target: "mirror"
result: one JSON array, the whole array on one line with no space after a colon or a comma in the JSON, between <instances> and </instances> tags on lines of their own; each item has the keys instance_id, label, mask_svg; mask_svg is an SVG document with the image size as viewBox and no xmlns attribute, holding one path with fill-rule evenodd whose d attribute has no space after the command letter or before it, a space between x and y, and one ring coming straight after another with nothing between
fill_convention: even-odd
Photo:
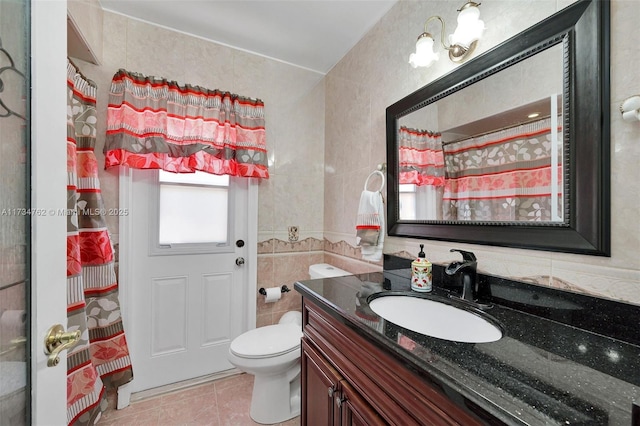
<instances>
[{"instance_id":1,"label":"mirror","mask_svg":"<svg viewBox=\"0 0 640 426\"><path fill-rule=\"evenodd\" d=\"M563 176L562 100L566 91L563 67L563 46L558 44L402 117L397 120L399 211L399 220L432 220L510 222L563 222ZM479 109L473 99L480 99L483 107Z\"/></svg>"},{"instance_id":2,"label":"mirror","mask_svg":"<svg viewBox=\"0 0 640 426\"><path fill-rule=\"evenodd\" d=\"M387 108L388 235L598 255L610 256L609 167L609 2L584 0L575 3L406 97Z\"/></svg>"}]
</instances>

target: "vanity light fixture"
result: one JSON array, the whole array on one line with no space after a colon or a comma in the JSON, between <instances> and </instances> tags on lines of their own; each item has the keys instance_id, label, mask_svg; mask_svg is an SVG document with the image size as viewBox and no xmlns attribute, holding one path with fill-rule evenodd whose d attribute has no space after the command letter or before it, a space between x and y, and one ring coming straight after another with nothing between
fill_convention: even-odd
<instances>
[{"instance_id":1,"label":"vanity light fixture","mask_svg":"<svg viewBox=\"0 0 640 426\"><path fill-rule=\"evenodd\" d=\"M419 67L427 67L439 59L439 53L434 51L434 38L427 30L427 24L431 21L435 19L439 20L442 24L441 39L441 43L444 49L448 50L450 60L454 62L461 62L473 52L485 28L483 21L479 19L480 14L479 7L481 3L476 3L472 1L468 1L458 10L457 27L454 33L449 36L449 47L445 43L445 21L439 16L435 15L427 19L424 25L424 32L418 36L416 43L416 52L410 55L409 62L414 68Z\"/></svg>"},{"instance_id":2,"label":"vanity light fixture","mask_svg":"<svg viewBox=\"0 0 640 426\"><path fill-rule=\"evenodd\" d=\"M626 99L620 106L620 111L625 121L640 121L640 95L636 95Z\"/></svg>"}]
</instances>

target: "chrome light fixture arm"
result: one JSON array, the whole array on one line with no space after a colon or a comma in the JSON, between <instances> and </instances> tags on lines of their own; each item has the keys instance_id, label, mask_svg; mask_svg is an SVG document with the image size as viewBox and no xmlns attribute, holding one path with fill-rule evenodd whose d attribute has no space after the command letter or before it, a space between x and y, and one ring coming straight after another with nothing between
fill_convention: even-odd
<instances>
[{"instance_id":1,"label":"chrome light fixture arm","mask_svg":"<svg viewBox=\"0 0 640 426\"><path fill-rule=\"evenodd\" d=\"M433 38L433 36L427 31L427 27L428 23L436 19L440 21L442 26L441 35L440 40L443 47L443 48L448 50L450 47L445 44L445 35L446 31L445 27L445 23L443 19L439 16L436 15L429 17L426 21L424 25L424 32L419 37L427 36Z\"/></svg>"}]
</instances>

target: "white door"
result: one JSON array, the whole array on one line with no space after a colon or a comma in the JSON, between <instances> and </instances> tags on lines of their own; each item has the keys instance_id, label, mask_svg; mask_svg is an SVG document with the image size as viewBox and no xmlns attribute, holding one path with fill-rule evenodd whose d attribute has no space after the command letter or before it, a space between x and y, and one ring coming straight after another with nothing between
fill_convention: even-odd
<instances>
[{"instance_id":1,"label":"white door","mask_svg":"<svg viewBox=\"0 0 640 426\"><path fill-rule=\"evenodd\" d=\"M241 333L255 326L255 280L257 212L255 206L250 207L250 193L255 204L257 190L251 179L230 178L229 193L228 228L224 229L224 220L209 216L210 209L205 202L209 197L201 197L202 204L183 212L180 208L168 215L169 219L186 214L196 214L197 232L222 231L224 235L202 239L217 241L214 245L185 244L179 241L183 235L182 231L174 232L181 225L172 223L159 234L158 212L159 198L168 199L172 192L177 198L194 188L187 186L171 186L171 192L159 192L158 171L148 170L131 170L130 201L126 218L129 223L129 240L120 240L120 262L131 282L126 285L130 297L126 315L131 318L128 328L134 376L131 391L135 392L228 370L234 367L226 360L230 342ZM201 235L194 235L192 239L198 240Z\"/></svg>"},{"instance_id":2,"label":"white door","mask_svg":"<svg viewBox=\"0 0 640 426\"><path fill-rule=\"evenodd\" d=\"M31 206L35 213L31 217L31 269L32 273L31 298L31 350L30 379L32 388L31 401L31 425L63 425L67 424L66 411L66 351L62 353L59 364L55 367L47 367L47 357L44 353L44 340L47 330L54 324L66 325L66 216L57 213L66 209L66 74L66 1L31 1L31 102L32 107L31 114Z\"/></svg>"}]
</instances>

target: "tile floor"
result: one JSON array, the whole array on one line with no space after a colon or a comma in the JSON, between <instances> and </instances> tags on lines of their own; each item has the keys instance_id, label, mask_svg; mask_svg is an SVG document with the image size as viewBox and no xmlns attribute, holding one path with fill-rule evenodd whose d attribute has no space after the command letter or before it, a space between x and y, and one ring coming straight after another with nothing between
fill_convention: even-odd
<instances>
[{"instance_id":1,"label":"tile floor","mask_svg":"<svg viewBox=\"0 0 640 426\"><path fill-rule=\"evenodd\" d=\"M199 426L242 426L259 425L249 417L250 402L254 376L246 374L239 374L189 388L138 401L121 410L109 409L105 412L99 422L97 426L176 426L180 425ZM300 418L298 417L278 425L282 426L296 426L300 424Z\"/></svg>"}]
</instances>

